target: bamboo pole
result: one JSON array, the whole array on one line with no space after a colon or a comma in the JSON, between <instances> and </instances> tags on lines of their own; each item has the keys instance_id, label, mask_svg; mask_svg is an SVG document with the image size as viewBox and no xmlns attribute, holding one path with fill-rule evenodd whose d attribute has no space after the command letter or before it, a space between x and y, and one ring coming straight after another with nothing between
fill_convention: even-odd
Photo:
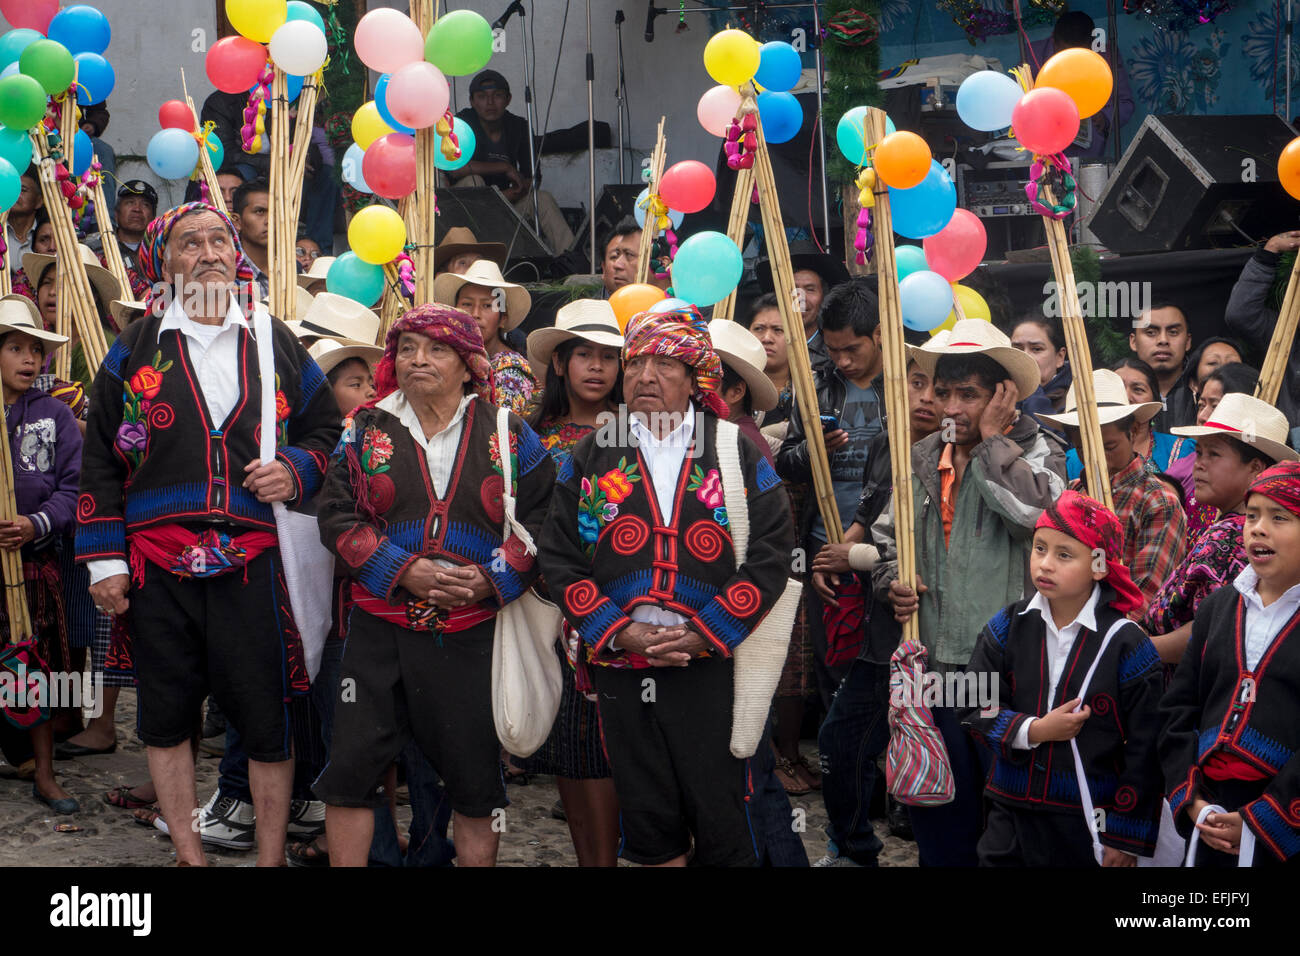
<instances>
[{"instance_id":1,"label":"bamboo pole","mask_svg":"<svg viewBox=\"0 0 1300 956\"><path fill-rule=\"evenodd\" d=\"M744 249L744 237L751 205L755 178L754 167L738 169L726 234L740 249ZM734 311L736 300L736 290L732 290L723 300L713 306L713 319L734 319Z\"/></svg>"},{"instance_id":2,"label":"bamboo pole","mask_svg":"<svg viewBox=\"0 0 1300 956\"><path fill-rule=\"evenodd\" d=\"M646 283L648 279L652 245L657 232L656 218L647 210L644 227L641 234L635 278L635 283ZM651 176L648 186L648 195L657 197L660 180L666 163L666 142L664 133L665 117L661 117L657 127L656 144L652 153L650 163ZM593 270L597 264L592 263Z\"/></svg>"},{"instance_id":3,"label":"bamboo pole","mask_svg":"<svg viewBox=\"0 0 1300 956\"><path fill-rule=\"evenodd\" d=\"M229 215L211 160L208 150L200 143L200 155L199 166L202 176L208 187L209 195L209 202L224 215ZM184 69L181 69L181 75L183 94L193 118L195 132L201 132L202 128L200 123L199 114L195 107L195 103L188 92Z\"/></svg>"},{"instance_id":4,"label":"bamboo pole","mask_svg":"<svg viewBox=\"0 0 1300 956\"><path fill-rule=\"evenodd\" d=\"M1285 380L1287 366L1300 320L1300 282L1297 278L1300 274L1300 255L1297 256L1289 277L1287 288L1266 356L1262 365L1255 395L1269 404L1276 405L1282 384Z\"/></svg>"},{"instance_id":5,"label":"bamboo pole","mask_svg":"<svg viewBox=\"0 0 1300 956\"><path fill-rule=\"evenodd\" d=\"M418 305L434 302L434 275L437 173L435 159L439 149L438 137L435 126L415 130L417 177L416 190L408 206L407 229L415 275L414 303ZM438 6L431 0L412 0L411 15L422 36L427 36L438 16Z\"/></svg>"},{"instance_id":6,"label":"bamboo pole","mask_svg":"<svg viewBox=\"0 0 1300 956\"><path fill-rule=\"evenodd\" d=\"M292 149L290 156L291 165L289 183L291 189L290 202L291 222L297 223L300 211L305 177L305 170L314 124L314 117L318 101L320 74L306 78L298 99L298 109Z\"/></svg>"},{"instance_id":7,"label":"bamboo pole","mask_svg":"<svg viewBox=\"0 0 1300 956\"><path fill-rule=\"evenodd\" d=\"M7 231L8 211L0 213L0 238L6 242L6 248L0 259L0 296L12 294L11 267L11 262L13 255L13 251L7 248Z\"/></svg>"},{"instance_id":8,"label":"bamboo pole","mask_svg":"<svg viewBox=\"0 0 1300 956\"><path fill-rule=\"evenodd\" d=\"M385 294L382 300L380 315L381 321L376 343L381 346L385 344L388 333L394 323L406 310L399 272L395 263L390 262L383 266L386 282Z\"/></svg>"},{"instance_id":9,"label":"bamboo pole","mask_svg":"<svg viewBox=\"0 0 1300 956\"><path fill-rule=\"evenodd\" d=\"M296 295L285 279L295 280L296 264L293 247L297 232L287 219L292 190L290 178L290 155L287 76L281 68L274 67L272 84L269 180L269 197L270 212L268 246L269 297L271 313L285 322L296 318Z\"/></svg>"},{"instance_id":10,"label":"bamboo pole","mask_svg":"<svg viewBox=\"0 0 1300 956\"><path fill-rule=\"evenodd\" d=\"M20 551L5 549L0 554L0 570L3 574L6 607L10 628L9 645L17 645L35 636L28 605ZM14 474L6 416L0 414L0 503L0 521L13 522L18 514L14 488Z\"/></svg>"},{"instance_id":11,"label":"bamboo pole","mask_svg":"<svg viewBox=\"0 0 1300 956\"><path fill-rule=\"evenodd\" d=\"M103 253L107 267L121 285L123 298L134 300L134 295L117 239L103 188L102 173L93 176L91 188Z\"/></svg>"},{"instance_id":12,"label":"bamboo pole","mask_svg":"<svg viewBox=\"0 0 1300 956\"><path fill-rule=\"evenodd\" d=\"M907 354L905 345L888 188L877 177L872 222L874 234L873 256L875 260L888 432L894 493L893 500L898 569L898 580L905 586L915 589L917 572L911 450L910 405L907 393ZM886 114L882 109L870 108L866 118L866 145L869 150L884 138ZM918 615L912 614L903 626L902 641L919 641Z\"/></svg>"}]
</instances>

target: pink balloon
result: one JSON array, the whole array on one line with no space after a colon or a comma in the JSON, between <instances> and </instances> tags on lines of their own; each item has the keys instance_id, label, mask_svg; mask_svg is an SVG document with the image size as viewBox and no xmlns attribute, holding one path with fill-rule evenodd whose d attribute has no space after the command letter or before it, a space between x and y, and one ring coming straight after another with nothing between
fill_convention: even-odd
<instances>
[{"instance_id":1,"label":"pink balloon","mask_svg":"<svg viewBox=\"0 0 1300 956\"><path fill-rule=\"evenodd\" d=\"M424 60L406 65L390 76L385 93L387 107L393 118L406 127L417 129L433 126L448 108L450 93L447 79L436 66Z\"/></svg>"},{"instance_id":2,"label":"pink balloon","mask_svg":"<svg viewBox=\"0 0 1300 956\"><path fill-rule=\"evenodd\" d=\"M390 8L379 8L367 13L357 24L354 37L355 49L361 61L376 72L393 74L406 65L424 59L424 40L418 28L408 16Z\"/></svg>"},{"instance_id":3,"label":"pink balloon","mask_svg":"<svg viewBox=\"0 0 1300 956\"><path fill-rule=\"evenodd\" d=\"M712 170L701 161L689 160L674 164L665 171L659 183L659 196L669 208L684 213L696 213L707 207L714 198L716 183Z\"/></svg>"},{"instance_id":4,"label":"pink balloon","mask_svg":"<svg viewBox=\"0 0 1300 956\"><path fill-rule=\"evenodd\" d=\"M708 90L701 96L697 108L697 116L704 129L714 136L725 137L729 125L739 109L741 102L740 94L735 88L719 85Z\"/></svg>"},{"instance_id":5,"label":"pink balloon","mask_svg":"<svg viewBox=\"0 0 1300 956\"><path fill-rule=\"evenodd\" d=\"M256 83L267 63L267 51L265 46L240 35L232 35L219 40L210 47L205 58L205 70L210 81L219 89L227 93L247 92L252 85Z\"/></svg>"},{"instance_id":6,"label":"pink balloon","mask_svg":"<svg viewBox=\"0 0 1300 956\"><path fill-rule=\"evenodd\" d=\"M1078 134L1080 120L1077 106L1072 98L1062 90L1050 87L1039 87L1025 94L1014 107L1012 113L1012 126L1015 137L1023 147L1033 153L1047 155L1059 153L1069 145Z\"/></svg>"},{"instance_id":7,"label":"pink balloon","mask_svg":"<svg viewBox=\"0 0 1300 956\"><path fill-rule=\"evenodd\" d=\"M12 28L24 28L33 29L43 34L47 32L49 24L59 9L59 0L0 0L0 12Z\"/></svg>"},{"instance_id":8,"label":"pink balloon","mask_svg":"<svg viewBox=\"0 0 1300 956\"><path fill-rule=\"evenodd\" d=\"M956 282L973 272L983 259L987 244L987 236L982 221L969 210L958 208L949 222L941 231L923 239L925 257L931 271L938 273L950 282Z\"/></svg>"},{"instance_id":9,"label":"pink balloon","mask_svg":"<svg viewBox=\"0 0 1300 956\"><path fill-rule=\"evenodd\" d=\"M410 135L393 132L375 140L365 151L362 164L362 177L376 195L389 199L396 200L411 194L416 188L416 150L414 138Z\"/></svg>"}]
</instances>

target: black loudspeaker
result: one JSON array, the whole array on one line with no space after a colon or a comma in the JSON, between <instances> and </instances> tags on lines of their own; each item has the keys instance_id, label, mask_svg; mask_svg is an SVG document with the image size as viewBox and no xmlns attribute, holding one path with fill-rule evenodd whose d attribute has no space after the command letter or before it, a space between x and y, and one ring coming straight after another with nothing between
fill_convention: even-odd
<instances>
[{"instance_id":1,"label":"black loudspeaker","mask_svg":"<svg viewBox=\"0 0 1300 956\"><path fill-rule=\"evenodd\" d=\"M544 241L533 231L530 220L525 220L505 198L497 187L444 187L436 190L437 201L436 231L439 239L447 228L462 227L471 229L479 242L499 242L506 245L508 261L525 258L550 258L552 253Z\"/></svg>"},{"instance_id":2,"label":"black loudspeaker","mask_svg":"<svg viewBox=\"0 0 1300 956\"><path fill-rule=\"evenodd\" d=\"M1101 194L1087 227L1112 251L1126 254L1240 245L1296 226L1296 210L1277 180L1276 163L1282 150L1297 134L1285 121L1271 114L1224 116L1147 115Z\"/></svg>"},{"instance_id":3,"label":"black loudspeaker","mask_svg":"<svg viewBox=\"0 0 1300 956\"><path fill-rule=\"evenodd\" d=\"M624 218L634 218L637 197L646 188L645 184L615 184L604 186L596 205L596 233L598 242L616 225Z\"/></svg>"}]
</instances>

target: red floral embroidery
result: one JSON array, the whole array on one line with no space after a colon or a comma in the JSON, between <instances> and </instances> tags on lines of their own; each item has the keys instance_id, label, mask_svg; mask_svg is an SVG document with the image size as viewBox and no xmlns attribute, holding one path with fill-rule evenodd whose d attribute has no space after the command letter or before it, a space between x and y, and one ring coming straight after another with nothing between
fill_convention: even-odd
<instances>
[{"instance_id":1,"label":"red floral embroidery","mask_svg":"<svg viewBox=\"0 0 1300 956\"><path fill-rule=\"evenodd\" d=\"M142 366L130 379L130 388L142 399L153 399L160 392L163 376L158 369L151 366Z\"/></svg>"},{"instance_id":2,"label":"red floral embroidery","mask_svg":"<svg viewBox=\"0 0 1300 956\"><path fill-rule=\"evenodd\" d=\"M379 546L379 536L373 528L367 525L357 525L343 533L336 539L336 549L343 560L352 568L360 568Z\"/></svg>"},{"instance_id":3,"label":"red floral embroidery","mask_svg":"<svg viewBox=\"0 0 1300 956\"><path fill-rule=\"evenodd\" d=\"M376 513L384 513L394 504L396 496L396 488L393 479L387 474L382 473L369 476L368 483L368 500Z\"/></svg>"},{"instance_id":4,"label":"red floral embroidery","mask_svg":"<svg viewBox=\"0 0 1300 956\"><path fill-rule=\"evenodd\" d=\"M721 603L735 616L743 618L748 617L754 613L759 607L761 600L760 592L754 584L746 581L741 581L730 585L720 599Z\"/></svg>"}]
</instances>

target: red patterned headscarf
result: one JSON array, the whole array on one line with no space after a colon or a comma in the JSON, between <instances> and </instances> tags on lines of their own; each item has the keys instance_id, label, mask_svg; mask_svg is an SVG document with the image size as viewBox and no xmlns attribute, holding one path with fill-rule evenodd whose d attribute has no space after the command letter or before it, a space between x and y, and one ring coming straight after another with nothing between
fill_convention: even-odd
<instances>
[{"instance_id":1,"label":"red patterned headscarf","mask_svg":"<svg viewBox=\"0 0 1300 956\"><path fill-rule=\"evenodd\" d=\"M1261 472L1249 488L1249 494L1261 494L1300 517L1300 462L1286 461L1277 464Z\"/></svg>"},{"instance_id":2,"label":"red patterned headscarf","mask_svg":"<svg viewBox=\"0 0 1300 956\"><path fill-rule=\"evenodd\" d=\"M1036 524L1036 528L1047 528L1061 532L1079 541L1091 550L1100 550L1104 554L1107 567L1106 581L1115 591L1118 597L1110 603L1119 613L1126 614L1142 606L1142 595L1132 579L1129 570L1122 562L1123 544L1123 529L1116 515L1098 501L1072 490L1065 490L1059 498L1045 509Z\"/></svg>"},{"instance_id":3,"label":"red patterned headscarf","mask_svg":"<svg viewBox=\"0 0 1300 956\"><path fill-rule=\"evenodd\" d=\"M471 376L471 386L479 396L490 403L494 403L491 367L477 322L471 315L447 305L431 303L408 310L394 323L386 338L384 355L375 369L376 402L397 390L395 362L398 341L403 332L419 333L448 346L456 352L467 367Z\"/></svg>"},{"instance_id":4,"label":"red patterned headscarf","mask_svg":"<svg viewBox=\"0 0 1300 956\"><path fill-rule=\"evenodd\" d=\"M662 355L680 361L695 371L698 389L692 397L719 418L728 419L730 413L720 394L722 375L721 361L714 351L707 324L696 306L664 313L644 312L631 317L626 327L623 354L625 363L642 354Z\"/></svg>"},{"instance_id":5,"label":"red patterned headscarf","mask_svg":"<svg viewBox=\"0 0 1300 956\"><path fill-rule=\"evenodd\" d=\"M207 202L196 201L181 204L161 214L146 226L139 248L136 264L141 277L149 284L150 288L146 296L146 315L151 314L161 286L170 282L170 277L165 275L164 259L166 244L174 227L184 216L198 212L210 212L219 216L229 231L236 256L236 280L241 286L250 283L254 280L253 267L244 255L237 231L231 219ZM254 301L257 297L250 294L247 301Z\"/></svg>"}]
</instances>

